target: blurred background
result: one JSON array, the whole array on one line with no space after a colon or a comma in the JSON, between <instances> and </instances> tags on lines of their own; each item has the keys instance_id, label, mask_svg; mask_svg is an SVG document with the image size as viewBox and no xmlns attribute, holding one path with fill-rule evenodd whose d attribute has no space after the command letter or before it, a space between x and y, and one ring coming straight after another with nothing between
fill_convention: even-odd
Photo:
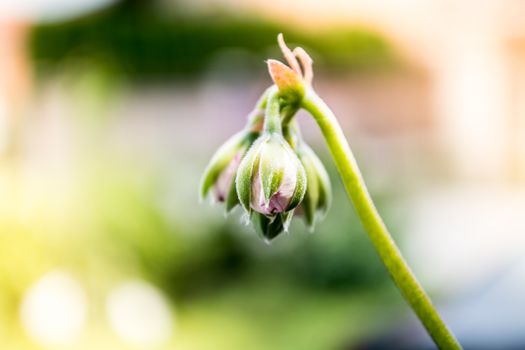
<instances>
[{"instance_id":1,"label":"blurred background","mask_svg":"<svg viewBox=\"0 0 525 350\"><path fill-rule=\"evenodd\" d=\"M331 211L312 235L301 221L295 219L290 232L267 245L240 222L240 211L225 219L222 207L197 202L198 179L213 151L244 124L245 118L270 82L264 60L270 57L281 59L275 36L282 31L291 46L302 45L315 60L315 88L338 115L379 208L411 266L466 349L516 349L525 347L525 17L525 3L517 1L383 1L141 0L5 0L0 2L0 348L10 349L433 349L432 343L394 287L353 212L317 128L306 115L299 115L307 139L324 161L332 179L335 199Z\"/></svg>"}]
</instances>

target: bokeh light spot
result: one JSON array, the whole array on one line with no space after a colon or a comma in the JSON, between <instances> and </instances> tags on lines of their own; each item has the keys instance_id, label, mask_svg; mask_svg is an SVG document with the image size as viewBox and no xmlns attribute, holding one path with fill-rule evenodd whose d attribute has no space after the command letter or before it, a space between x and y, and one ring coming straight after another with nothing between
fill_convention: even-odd
<instances>
[{"instance_id":1,"label":"bokeh light spot","mask_svg":"<svg viewBox=\"0 0 525 350\"><path fill-rule=\"evenodd\" d=\"M85 323L87 312L87 300L84 291L79 283L71 276L65 272L56 270L46 274L29 289L24 298L21 307L21 320L24 327L30 336L37 342L43 345L62 345L70 343L77 338Z\"/></svg>"},{"instance_id":2,"label":"bokeh light spot","mask_svg":"<svg viewBox=\"0 0 525 350\"><path fill-rule=\"evenodd\" d=\"M171 337L173 326L173 320L168 302L159 290L147 282L138 280L134 280L125 282L114 289L107 298L106 310L112 328L123 340L132 345L148 347L167 341Z\"/></svg>"}]
</instances>

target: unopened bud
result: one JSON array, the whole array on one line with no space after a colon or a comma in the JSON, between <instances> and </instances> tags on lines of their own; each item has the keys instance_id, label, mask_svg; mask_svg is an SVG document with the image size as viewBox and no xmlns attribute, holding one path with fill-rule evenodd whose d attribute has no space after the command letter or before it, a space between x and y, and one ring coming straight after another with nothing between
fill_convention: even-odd
<instances>
[{"instance_id":1,"label":"unopened bud","mask_svg":"<svg viewBox=\"0 0 525 350\"><path fill-rule=\"evenodd\" d=\"M301 204L301 209L304 214L307 225L311 228L313 228L317 218L325 215L331 204L332 197L331 184L327 173L322 163L314 152L306 143L302 142L297 152L300 160L305 169L307 178L307 188L305 196Z\"/></svg>"},{"instance_id":2,"label":"unopened bud","mask_svg":"<svg viewBox=\"0 0 525 350\"><path fill-rule=\"evenodd\" d=\"M266 216L271 217L281 213L290 211L297 207L303 199L306 189L306 176L305 171L297 156L285 140L281 134L273 133L271 134L263 134L253 145L241 162L237 174L236 181L237 191L240 202L247 212L251 212L253 210Z\"/></svg>"},{"instance_id":3,"label":"unopened bud","mask_svg":"<svg viewBox=\"0 0 525 350\"><path fill-rule=\"evenodd\" d=\"M216 201L221 202L227 202L227 211L231 210L238 202L234 181L236 172L242 158L251 144L258 134L250 131L241 131L233 136L220 147L213 156L204 173L201 180L200 192L201 198L205 198L211 190Z\"/></svg>"}]
</instances>

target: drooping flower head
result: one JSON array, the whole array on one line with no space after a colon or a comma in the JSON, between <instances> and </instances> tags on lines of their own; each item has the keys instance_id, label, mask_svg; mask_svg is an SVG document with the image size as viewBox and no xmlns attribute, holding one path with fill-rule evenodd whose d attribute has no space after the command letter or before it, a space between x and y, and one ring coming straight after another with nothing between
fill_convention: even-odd
<instances>
[{"instance_id":1,"label":"drooping flower head","mask_svg":"<svg viewBox=\"0 0 525 350\"><path fill-rule=\"evenodd\" d=\"M299 108L302 99L312 80L312 59L300 48L290 50L284 42L282 35L278 35L278 41L289 66L275 60L267 60L269 71L275 85L269 88L259 102L254 114L257 118L251 117L247 128L235 135L216 152L206 170L201 183L201 197L205 197L209 192L213 193L215 200L226 203L227 212L240 203L256 230L268 241L287 230L296 209L302 213L309 227L313 227L317 217L324 215L331 201L331 191L328 176L318 158L302 139L297 125L292 119Z\"/></svg>"},{"instance_id":2,"label":"drooping flower head","mask_svg":"<svg viewBox=\"0 0 525 350\"><path fill-rule=\"evenodd\" d=\"M306 192L306 173L299 159L285 139L279 134L263 135L256 141L243 159L238 170L236 180L237 191L241 205L249 216L256 230L268 241L272 239L282 232L287 231L295 209L300 205Z\"/></svg>"}]
</instances>

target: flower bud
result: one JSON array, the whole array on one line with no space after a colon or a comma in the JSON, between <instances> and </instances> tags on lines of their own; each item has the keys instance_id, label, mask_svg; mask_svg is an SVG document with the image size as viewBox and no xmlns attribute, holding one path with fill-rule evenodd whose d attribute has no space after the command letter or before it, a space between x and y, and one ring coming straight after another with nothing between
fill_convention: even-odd
<instances>
[{"instance_id":1,"label":"flower bud","mask_svg":"<svg viewBox=\"0 0 525 350\"><path fill-rule=\"evenodd\" d=\"M331 184L327 173L322 163L312 149L306 144L306 143L302 142L297 151L299 158L305 169L307 180L307 188L304 199L301 204L301 208L304 214L307 225L312 229L317 218L325 215L331 204L332 197Z\"/></svg>"},{"instance_id":2,"label":"flower bud","mask_svg":"<svg viewBox=\"0 0 525 350\"><path fill-rule=\"evenodd\" d=\"M253 210L268 217L273 217L280 213L290 212L300 204L306 191L306 176L305 171L297 156L280 133L268 133L262 135L255 142L241 162L237 171L236 186L240 202L249 214Z\"/></svg>"},{"instance_id":3,"label":"flower bud","mask_svg":"<svg viewBox=\"0 0 525 350\"><path fill-rule=\"evenodd\" d=\"M200 191L201 198L205 198L211 190L216 201L222 202L226 202L228 212L238 203L238 199L234 182L236 172L242 158L249 147L258 136L258 132L254 132L249 130L244 130L234 135L217 150L207 167L201 180Z\"/></svg>"}]
</instances>

